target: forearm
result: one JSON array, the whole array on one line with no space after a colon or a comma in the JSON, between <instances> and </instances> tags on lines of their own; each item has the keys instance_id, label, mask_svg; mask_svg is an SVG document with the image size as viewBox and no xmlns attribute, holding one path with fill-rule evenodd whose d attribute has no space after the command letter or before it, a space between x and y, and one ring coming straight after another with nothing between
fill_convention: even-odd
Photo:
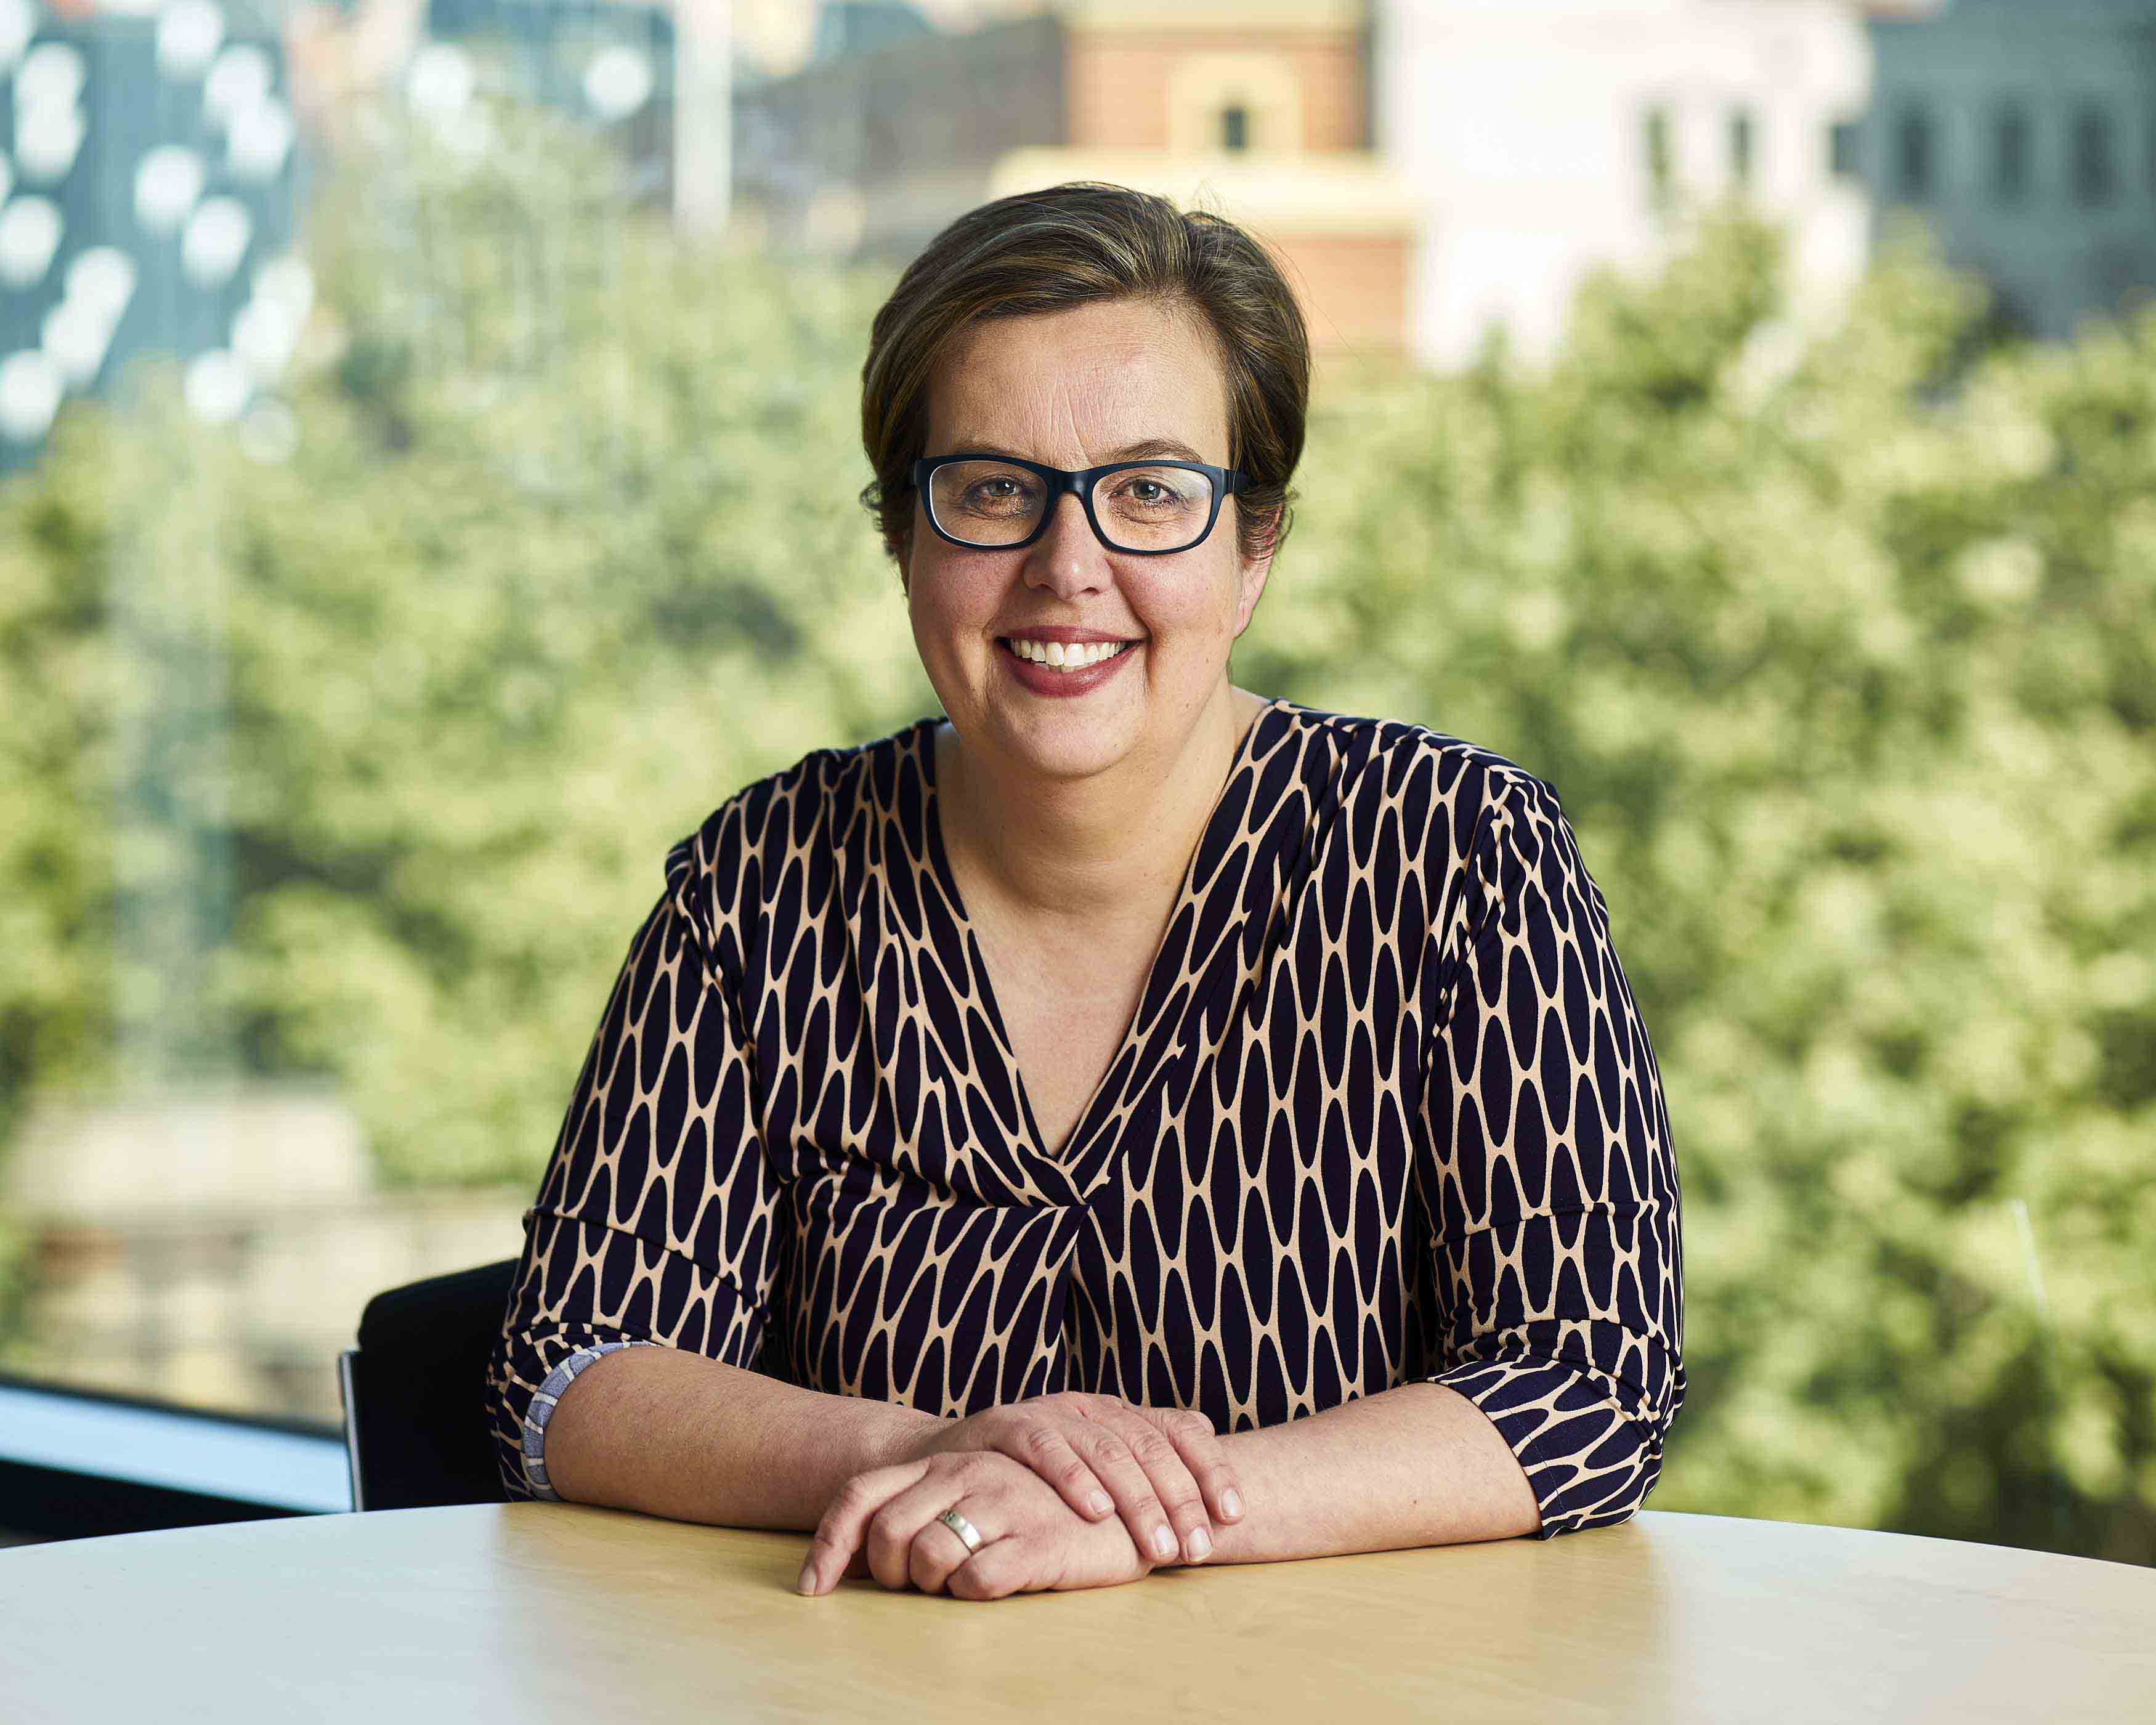
<instances>
[{"instance_id":1,"label":"forearm","mask_svg":"<svg viewBox=\"0 0 2156 1725\"><path fill-rule=\"evenodd\" d=\"M894 1461L903 1442L938 1416L896 1404L808 1390L686 1351L666 1347L631 1347L592 1362L567 1387L552 1415L544 1437L548 1478L562 1499L710 1525L805 1531L815 1528L839 1487L853 1475Z\"/></svg>"},{"instance_id":2,"label":"forearm","mask_svg":"<svg viewBox=\"0 0 2156 1725\"><path fill-rule=\"evenodd\" d=\"M1265 1562L1514 1538L1537 1531L1542 1522L1537 1500L1513 1452L1476 1405L1444 1385L1413 1382L1280 1425L1224 1435L1221 1440L1242 1484L1245 1513L1238 1522L1216 1526L1211 1563Z\"/></svg>"}]
</instances>

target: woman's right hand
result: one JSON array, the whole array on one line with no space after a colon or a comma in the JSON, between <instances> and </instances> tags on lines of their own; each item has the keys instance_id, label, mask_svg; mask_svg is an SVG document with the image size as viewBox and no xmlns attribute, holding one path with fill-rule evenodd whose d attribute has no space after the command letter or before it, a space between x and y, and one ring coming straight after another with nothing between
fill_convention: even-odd
<instances>
[{"instance_id":1,"label":"woman's right hand","mask_svg":"<svg viewBox=\"0 0 2156 1725\"><path fill-rule=\"evenodd\" d=\"M1212 1529L1243 1516L1237 1478L1208 1416L1194 1410L1148 1408L1107 1394L1065 1391L998 1406L955 1420L940 1420L907 1444L902 1459L918 1460L938 1452L994 1451L1024 1465L1056 1489L1066 1504L1090 1522L1118 1513L1139 1550L1157 1564L1200 1560L1210 1552ZM1171 1532L1171 1549L1163 1553L1156 1543L1156 1531L1165 1527ZM1111 1501L1096 1507L1096 1492Z\"/></svg>"}]
</instances>

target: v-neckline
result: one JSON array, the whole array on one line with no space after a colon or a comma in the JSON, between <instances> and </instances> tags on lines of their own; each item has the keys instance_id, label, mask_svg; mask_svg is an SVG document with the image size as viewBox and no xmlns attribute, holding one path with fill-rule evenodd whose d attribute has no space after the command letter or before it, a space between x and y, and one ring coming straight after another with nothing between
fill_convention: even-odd
<instances>
[{"instance_id":1,"label":"v-neckline","mask_svg":"<svg viewBox=\"0 0 2156 1725\"><path fill-rule=\"evenodd\" d=\"M1147 1005L1158 998L1158 969L1168 942L1194 895L1194 883L1209 872L1204 868L1221 807L1238 774L1255 752L1260 731L1282 707L1284 697L1270 697L1250 719L1210 806L1151 958L1132 1014L1061 1149L1052 1152L1046 1147L987 965L944 845L935 735L947 715L917 721L919 764L924 788L922 819L927 856L963 938L989 1022L1000 1046L1010 1084L1026 1127L1025 1153L1068 1176L1074 1176L1120 1070L1146 1027ZM1185 951L1185 964L1195 955Z\"/></svg>"}]
</instances>

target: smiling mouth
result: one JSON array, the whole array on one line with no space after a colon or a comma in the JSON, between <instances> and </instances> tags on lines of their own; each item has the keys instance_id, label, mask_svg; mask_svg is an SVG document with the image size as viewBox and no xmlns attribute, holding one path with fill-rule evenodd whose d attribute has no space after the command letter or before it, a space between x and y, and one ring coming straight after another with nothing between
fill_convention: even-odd
<instances>
[{"instance_id":1,"label":"smiling mouth","mask_svg":"<svg viewBox=\"0 0 2156 1725\"><path fill-rule=\"evenodd\" d=\"M1059 664L1040 655L1045 652L1047 644L1029 644L1036 649L1033 655L1019 651L1014 637L997 638L999 647L1018 660L1041 669L1067 670L1084 670L1121 656L1141 643L1135 639L1113 643L1082 644L1081 650L1083 656ZM1072 650L1065 646L1065 654Z\"/></svg>"}]
</instances>

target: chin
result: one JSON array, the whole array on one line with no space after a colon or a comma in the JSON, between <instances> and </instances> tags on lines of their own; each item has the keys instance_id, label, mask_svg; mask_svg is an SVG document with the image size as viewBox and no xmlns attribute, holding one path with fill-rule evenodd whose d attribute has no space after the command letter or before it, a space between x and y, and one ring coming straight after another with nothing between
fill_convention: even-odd
<instances>
[{"instance_id":1,"label":"chin","mask_svg":"<svg viewBox=\"0 0 2156 1725\"><path fill-rule=\"evenodd\" d=\"M1111 766L1126 752L1131 740L1123 723L1089 716L1082 721L1075 716L1067 720L1052 716L1029 726L1014 727L1005 732L1012 754L1031 762L1045 777L1079 778Z\"/></svg>"}]
</instances>

